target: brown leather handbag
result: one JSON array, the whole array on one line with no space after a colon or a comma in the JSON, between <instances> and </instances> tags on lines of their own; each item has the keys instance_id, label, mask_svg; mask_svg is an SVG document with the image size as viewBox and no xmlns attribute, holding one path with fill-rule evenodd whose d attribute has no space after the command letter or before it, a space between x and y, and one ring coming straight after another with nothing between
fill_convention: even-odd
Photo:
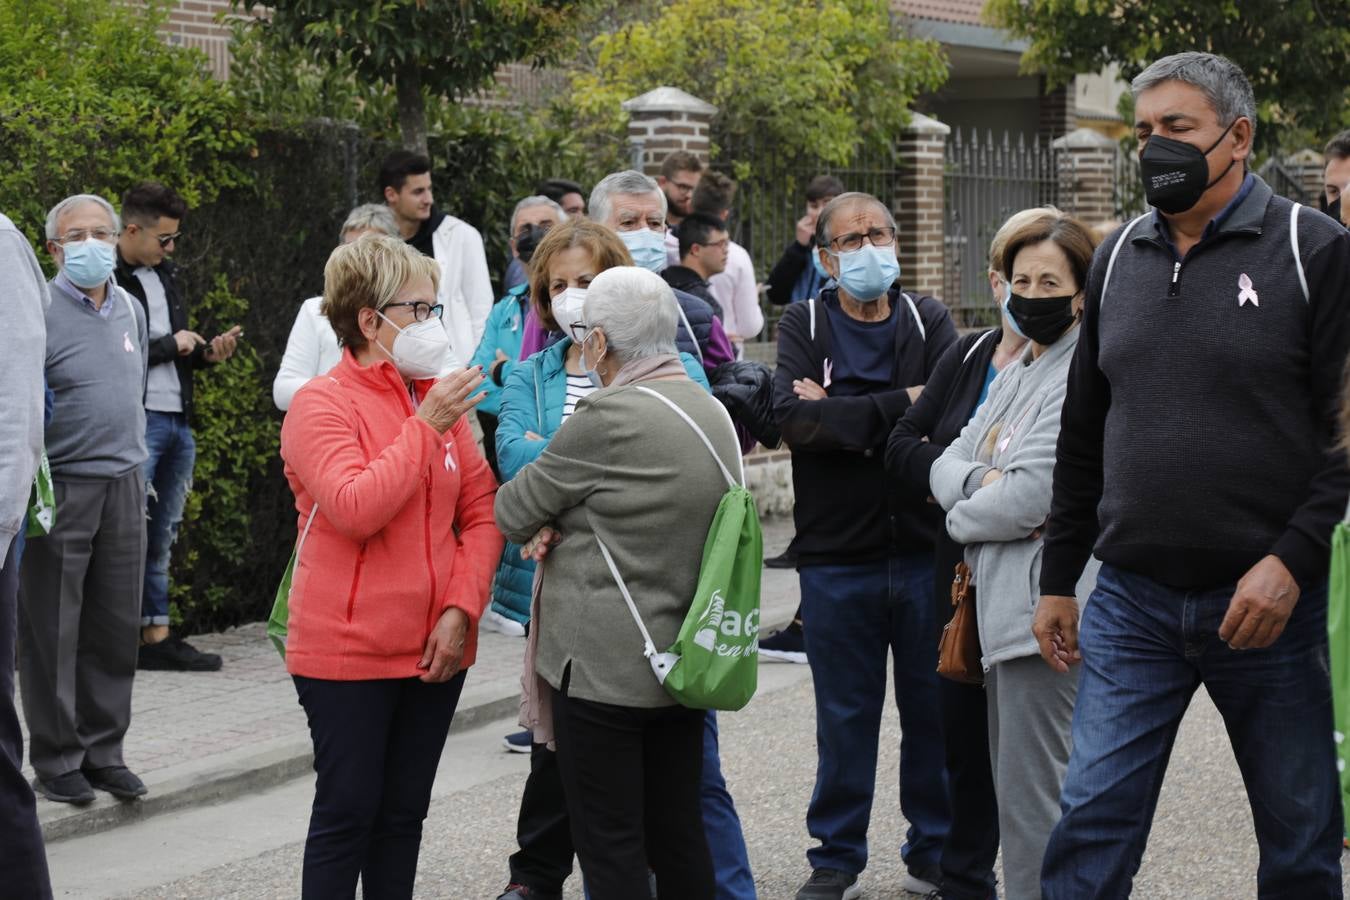
<instances>
[{"instance_id":1,"label":"brown leather handbag","mask_svg":"<svg viewBox=\"0 0 1350 900\"><path fill-rule=\"evenodd\" d=\"M984 672L981 662L982 654L976 620L975 593L970 567L963 561L957 564L951 590L951 601L955 608L952 616L941 634L938 651L939 657L937 671L940 676L960 683L984 685Z\"/></svg>"}]
</instances>

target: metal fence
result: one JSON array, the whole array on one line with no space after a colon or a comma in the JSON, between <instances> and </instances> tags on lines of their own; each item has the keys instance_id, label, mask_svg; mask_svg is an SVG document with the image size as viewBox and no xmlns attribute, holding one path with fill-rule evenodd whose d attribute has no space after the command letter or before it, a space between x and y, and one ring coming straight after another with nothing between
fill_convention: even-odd
<instances>
[{"instance_id":1,"label":"metal fence","mask_svg":"<svg viewBox=\"0 0 1350 900\"><path fill-rule=\"evenodd\" d=\"M945 210L944 215L944 296L962 326L993 324L998 316L988 282L988 247L995 233L1011 214L1023 209L1057 203L1062 176L1070 176L1071 157L1066 153L1057 153L1048 139L1017 135L954 131L946 143Z\"/></svg>"},{"instance_id":2,"label":"metal fence","mask_svg":"<svg viewBox=\"0 0 1350 900\"><path fill-rule=\"evenodd\" d=\"M1262 177L1271 187L1274 192L1279 195L1298 203L1309 204L1308 194L1299 178L1276 159L1269 159L1259 170Z\"/></svg>"}]
</instances>

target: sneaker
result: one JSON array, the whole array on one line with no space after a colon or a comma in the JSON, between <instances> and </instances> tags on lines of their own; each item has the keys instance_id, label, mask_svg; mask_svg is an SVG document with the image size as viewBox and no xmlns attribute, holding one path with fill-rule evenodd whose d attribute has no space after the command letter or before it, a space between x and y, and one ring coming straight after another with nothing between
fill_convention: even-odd
<instances>
[{"instance_id":1,"label":"sneaker","mask_svg":"<svg viewBox=\"0 0 1350 900\"><path fill-rule=\"evenodd\" d=\"M768 661L804 664L808 662L805 649L803 628L800 621L794 620L790 625L759 642L759 655Z\"/></svg>"},{"instance_id":2,"label":"sneaker","mask_svg":"<svg viewBox=\"0 0 1350 900\"><path fill-rule=\"evenodd\" d=\"M148 790L142 780L124 766L112 766L101 768L86 768L81 771L92 787L108 792L122 800L131 800L146 794Z\"/></svg>"},{"instance_id":3,"label":"sneaker","mask_svg":"<svg viewBox=\"0 0 1350 900\"><path fill-rule=\"evenodd\" d=\"M527 634L525 627L522 623L502 615L493 610L489 609L480 618L480 629L515 637L523 637Z\"/></svg>"},{"instance_id":4,"label":"sneaker","mask_svg":"<svg viewBox=\"0 0 1350 900\"><path fill-rule=\"evenodd\" d=\"M558 893L541 891L518 883L513 883L508 885L506 889L496 900L562 900L562 893Z\"/></svg>"},{"instance_id":5,"label":"sneaker","mask_svg":"<svg viewBox=\"0 0 1350 900\"><path fill-rule=\"evenodd\" d=\"M832 869L814 869L809 879L796 894L796 900L852 900L861 896L862 892L855 875Z\"/></svg>"},{"instance_id":6,"label":"sneaker","mask_svg":"<svg viewBox=\"0 0 1350 900\"><path fill-rule=\"evenodd\" d=\"M907 891L927 897L936 895L940 897L941 870L938 865L929 865L908 869L902 878L900 884L901 889Z\"/></svg>"},{"instance_id":7,"label":"sneaker","mask_svg":"<svg viewBox=\"0 0 1350 900\"><path fill-rule=\"evenodd\" d=\"M532 733L530 729L506 735L503 740L504 747L510 752L519 753L530 753L532 750Z\"/></svg>"},{"instance_id":8,"label":"sneaker","mask_svg":"<svg viewBox=\"0 0 1350 900\"><path fill-rule=\"evenodd\" d=\"M763 563L767 568L778 569L791 569L796 568L797 562L797 557L794 551L790 547L779 555L774 557L766 558Z\"/></svg>"},{"instance_id":9,"label":"sneaker","mask_svg":"<svg viewBox=\"0 0 1350 900\"><path fill-rule=\"evenodd\" d=\"M153 644L141 644L138 653L137 668L141 670L160 671L192 671L201 672L218 671L223 667L222 659L218 654L203 653L184 640L174 634L161 641Z\"/></svg>"},{"instance_id":10,"label":"sneaker","mask_svg":"<svg viewBox=\"0 0 1350 900\"><path fill-rule=\"evenodd\" d=\"M33 790L48 800L76 805L85 805L92 802L97 797L88 780L82 772L75 770L49 779L35 778L32 783Z\"/></svg>"}]
</instances>

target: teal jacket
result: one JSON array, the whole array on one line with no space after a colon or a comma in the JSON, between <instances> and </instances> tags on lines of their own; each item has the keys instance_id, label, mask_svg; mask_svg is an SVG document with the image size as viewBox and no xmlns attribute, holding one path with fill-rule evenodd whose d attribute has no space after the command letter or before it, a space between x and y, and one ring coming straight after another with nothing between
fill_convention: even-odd
<instances>
[{"instance_id":1,"label":"teal jacket","mask_svg":"<svg viewBox=\"0 0 1350 900\"><path fill-rule=\"evenodd\" d=\"M503 481L508 481L527 465L539 457L560 426L566 398L565 354L573 341L565 337L554 344L532 355L514 366L500 393L499 422L496 437L498 464ZM492 608L502 615L522 623L528 622L534 562L520 559L518 545L507 542L492 587ZM690 354L681 352L679 356L690 378L711 393L710 386L702 365ZM542 440L526 439L526 431L541 435Z\"/></svg>"},{"instance_id":2,"label":"teal jacket","mask_svg":"<svg viewBox=\"0 0 1350 900\"><path fill-rule=\"evenodd\" d=\"M525 319L529 303L528 284L521 284L508 291L493 307L486 321L482 339L468 365L482 365L486 377L482 387L487 396L478 406L476 410L495 416L499 415L501 393L508 377L517 364L522 345ZM499 371L500 383L495 382L491 376L498 349L502 350L508 358Z\"/></svg>"}]
</instances>

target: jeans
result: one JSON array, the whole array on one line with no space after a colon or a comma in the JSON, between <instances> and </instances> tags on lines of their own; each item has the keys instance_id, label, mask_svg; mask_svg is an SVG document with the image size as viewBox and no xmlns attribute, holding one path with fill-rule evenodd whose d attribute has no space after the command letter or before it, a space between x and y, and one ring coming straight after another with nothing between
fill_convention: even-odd
<instances>
[{"instance_id":1,"label":"jeans","mask_svg":"<svg viewBox=\"0 0 1350 900\"><path fill-rule=\"evenodd\" d=\"M142 604L142 625L169 625L169 568L172 548L182 519L187 495L191 487L195 454L195 443L184 414L147 411L146 439L148 456L143 468L146 490L147 530L147 556Z\"/></svg>"},{"instance_id":2,"label":"jeans","mask_svg":"<svg viewBox=\"0 0 1350 900\"><path fill-rule=\"evenodd\" d=\"M1104 565L1079 627L1082 670L1072 729L1073 750L1061 797L1063 817L1052 833L1042 869L1042 892L1047 900L1127 897L1139 866L1177 730L1196 688L1203 684L1222 715L1251 804L1260 856L1257 880L1258 898L1340 898L1342 821L1334 746L1326 621L1327 595L1325 583L1304 591L1282 635L1268 649L1236 651L1216 636L1234 591L1234 585L1196 592L1169 588L1149 578Z\"/></svg>"},{"instance_id":3,"label":"jeans","mask_svg":"<svg viewBox=\"0 0 1350 900\"><path fill-rule=\"evenodd\" d=\"M755 900L756 892L740 820L721 771L717 715L709 710L704 719L703 762L700 792L703 824L710 851L717 884L715 896L718 900Z\"/></svg>"},{"instance_id":4,"label":"jeans","mask_svg":"<svg viewBox=\"0 0 1350 900\"><path fill-rule=\"evenodd\" d=\"M299 700L307 715L315 752L316 789L303 861L302 896L305 900L340 900L354 897L359 875L364 897L394 900L412 897L423 825L438 764L466 675L463 671L445 683L428 684L416 678L337 681L294 676Z\"/></svg>"},{"instance_id":5,"label":"jeans","mask_svg":"<svg viewBox=\"0 0 1350 900\"><path fill-rule=\"evenodd\" d=\"M806 854L812 868L831 868L856 875L866 867L868 852L866 837L873 802L880 727L885 697L888 650L893 655L895 691L900 718L900 807L910 826L900 855L910 870L916 872L937 866L950 823L938 702L932 556L921 554L851 565L802 565L799 569L805 647L815 687L818 755L816 783L807 816L808 832L821 843Z\"/></svg>"}]
</instances>

